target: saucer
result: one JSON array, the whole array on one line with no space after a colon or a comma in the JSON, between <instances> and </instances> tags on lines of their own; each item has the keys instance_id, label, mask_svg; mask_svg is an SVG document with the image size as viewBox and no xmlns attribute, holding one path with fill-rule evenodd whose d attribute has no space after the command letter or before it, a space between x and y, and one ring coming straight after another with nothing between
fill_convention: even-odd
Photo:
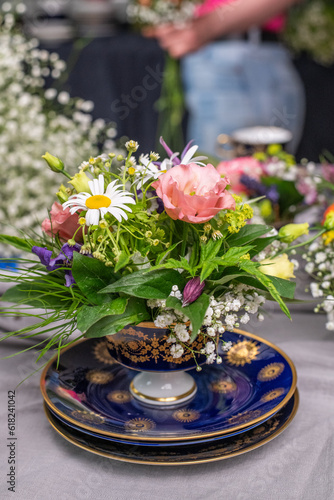
<instances>
[{"instance_id":1,"label":"saucer","mask_svg":"<svg viewBox=\"0 0 334 500\"><path fill-rule=\"evenodd\" d=\"M90 436L110 441L114 443L121 443L139 446L160 446L162 445L166 447L175 446L180 446L185 445L205 443L216 440L229 437L235 436L246 431L248 431L259 425L260 425L270 418L270 417L262 421L251 426L248 426L237 431L222 435L209 437L199 438L193 440L189 440L181 441L183 440L173 441L164 441L163 443L159 441L137 441L135 437L133 441L129 440L121 439L100 434L93 432L69 422L60 417L51 410L45 402L44 403L45 407L52 416L61 423L81 433L90 435Z\"/></svg>"},{"instance_id":2,"label":"saucer","mask_svg":"<svg viewBox=\"0 0 334 500\"><path fill-rule=\"evenodd\" d=\"M267 443L279 435L290 423L297 412L299 400L297 389L291 399L270 419L251 430L242 433L237 436L222 439L209 443L205 443L182 446L166 447L163 443L156 447L131 445L122 443L117 443L85 434L64 424L47 409L46 405L44 405L46 415L50 423L57 432L69 442L89 452L119 461L152 465L184 465L217 461L233 457L253 450Z\"/></svg>"},{"instance_id":3,"label":"saucer","mask_svg":"<svg viewBox=\"0 0 334 500\"><path fill-rule=\"evenodd\" d=\"M197 394L187 405L164 408L145 405L132 397L129 391L129 385L137 372L117 364L109 354L104 339L90 339L77 342L61 353L57 369L57 355L48 363L41 377L41 390L45 401L49 409L62 420L87 432L113 438L123 442L148 443L201 441L233 434L261 423L276 413L289 401L295 390L296 384L296 372L291 360L277 347L265 340L240 330L224 333L224 340L232 342L232 348L226 353L222 353L223 361L222 365L204 365L202 372L190 371L198 386Z\"/></svg>"}]
</instances>

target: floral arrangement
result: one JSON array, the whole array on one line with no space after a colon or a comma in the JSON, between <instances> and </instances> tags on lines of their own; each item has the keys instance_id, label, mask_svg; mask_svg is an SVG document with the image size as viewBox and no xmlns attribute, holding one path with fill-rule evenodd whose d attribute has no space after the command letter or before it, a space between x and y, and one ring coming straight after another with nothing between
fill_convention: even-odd
<instances>
[{"instance_id":1,"label":"floral arrangement","mask_svg":"<svg viewBox=\"0 0 334 500\"><path fill-rule=\"evenodd\" d=\"M323 65L328 66L334 63L334 6L332 0L305 0L292 8L290 12L284 34L284 39L293 50L298 53L302 52L306 52L317 62Z\"/></svg>"},{"instance_id":2,"label":"floral arrangement","mask_svg":"<svg viewBox=\"0 0 334 500\"><path fill-rule=\"evenodd\" d=\"M0 170L0 182L3 187L0 198L0 231L15 235L27 227L38 231L42 219L45 215L45 208L50 202L57 188L53 173L45 169L41 156L46 147L51 150L57 149L61 157L70 165L78 164L91 153L96 154L101 150L109 150L115 147L113 139L117 133L113 125L106 125L102 119L93 121L91 113L94 103L80 99L72 99L67 92L56 90L57 82L66 69L66 64L59 58L58 54L39 49L37 40L27 38L20 27L20 17L24 12L25 8L24 4L13 5L5 1L0 14L0 151L2 159ZM1 245L0 254L8 257L14 254L12 250ZM53 87L45 89L46 79L53 82Z\"/></svg>"},{"instance_id":3,"label":"floral arrangement","mask_svg":"<svg viewBox=\"0 0 334 500\"><path fill-rule=\"evenodd\" d=\"M183 0L179 1L171 0L135 0L129 4L127 11L129 18L132 22L137 22L143 25L158 25L164 23L178 23L182 24L193 17L195 9L195 0Z\"/></svg>"},{"instance_id":4,"label":"floral arrangement","mask_svg":"<svg viewBox=\"0 0 334 500\"><path fill-rule=\"evenodd\" d=\"M291 220L300 212L315 204L322 204L326 201L321 188L323 184L322 171L318 172L313 162L298 167L293 156L285 152L280 145L272 144L263 152L257 152L251 157L242 157L219 163L216 170L232 179L232 187L233 191L246 197L259 196L265 197L259 204L259 213L267 223L274 223L278 225ZM326 176L331 174L326 168Z\"/></svg>"},{"instance_id":5,"label":"floral arrangement","mask_svg":"<svg viewBox=\"0 0 334 500\"><path fill-rule=\"evenodd\" d=\"M77 329L87 338L100 337L119 332L124 326L152 320L156 326L170 329L171 354L177 359L187 350L196 354L191 342L201 333L205 345L200 352L206 355L208 363L221 362L220 349L228 349L229 345L224 342L224 330L248 324L251 314L263 321L262 306L267 298L277 301L286 315L291 317L285 302L293 298L295 283L288 280L293 277L294 263L288 259L288 252L300 246L291 244L298 237L308 233L308 224L290 224L277 231L264 224L249 224L253 211L251 205L229 191L229 179L201 157L196 157L197 146L188 145L181 155L174 153L161 138L167 156L161 162L154 152L134 158L139 145L134 141L127 141L127 157L113 153L92 158L81 164L77 173L70 176L59 158L47 153L43 156L52 171L64 177L68 184L60 186L49 217L43 223L44 238L0 236L1 241L36 255L40 262L30 259L21 259L21 274L1 279L16 284L3 295L3 300L17 305L1 312L6 315L20 314L35 315L29 308L41 308L46 311L35 316L39 319L37 334L35 325L7 334L4 338L14 335L28 337L48 332L48 338L40 341L41 355L56 345L59 349L74 341L68 337Z\"/></svg>"},{"instance_id":6,"label":"floral arrangement","mask_svg":"<svg viewBox=\"0 0 334 500\"><path fill-rule=\"evenodd\" d=\"M312 279L310 283L309 288L305 291L310 291L313 298L320 301L314 309L315 313L324 312L327 314L326 330L334 331L334 239L334 204L331 204L324 213L322 222L323 230L323 234L310 244L307 247L306 251L302 256L304 263L304 268L306 272Z\"/></svg>"}]
</instances>

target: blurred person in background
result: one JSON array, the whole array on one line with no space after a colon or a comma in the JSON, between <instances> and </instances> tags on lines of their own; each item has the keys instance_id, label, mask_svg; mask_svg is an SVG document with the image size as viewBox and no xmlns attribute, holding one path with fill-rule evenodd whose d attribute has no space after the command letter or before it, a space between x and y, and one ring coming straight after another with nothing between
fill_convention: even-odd
<instances>
[{"instance_id":1,"label":"blurred person in background","mask_svg":"<svg viewBox=\"0 0 334 500\"><path fill-rule=\"evenodd\" d=\"M293 65L289 51L279 42L279 35L284 26L286 10L299 0L280 0L276 2L272 0L208 0L197 9L196 17L184 25L169 24L147 29L145 35L157 38L162 48L175 58L182 58L182 69L186 102L189 113L188 134L202 150L210 154L217 153L217 136L222 133L229 134L240 128L259 125L284 127L293 133L293 139L289 146L290 152L295 152L302 133L305 109L303 85Z\"/></svg>"}]
</instances>

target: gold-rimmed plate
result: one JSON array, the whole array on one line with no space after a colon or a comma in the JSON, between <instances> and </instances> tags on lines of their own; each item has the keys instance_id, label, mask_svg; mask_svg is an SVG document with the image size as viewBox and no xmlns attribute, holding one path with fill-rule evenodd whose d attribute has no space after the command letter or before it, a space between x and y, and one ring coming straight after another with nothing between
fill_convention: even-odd
<instances>
[{"instance_id":1,"label":"gold-rimmed plate","mask_svg":"<svg viewBox=\"0 0 334 500\"><path fill-rule=\"evenodd\" d=\"M185 407L167 408L144 406L133 398L129 391L129 386L136 372L117 364L110 356L103 339L91 339L75 344L61 354L58 367L56 357L49 363L42 374L41 383L42 394L50 410L67 424L78 427L88 433L97 434L126 443L135 442L139 444L169 442L174 443L209 440L222 436L234 434L263 422L280 410L290 399L296 387L296 373L292 362L284 352L269 342L249 333L238 330L224 333L224 339L232 342L232 348L224 356L224 362L220 365L206 365L200 373L191 372L196 381L198 388L197 394Z\"/></svg>"},{"instance_id":2,"label":"gold-rimmed plate","mask_svg":"<svg viewBox=\"0 0 334 500\"><path fill-rule=\"evenodd\" d=\"M211 442L181 446L177 445L171 448L160 444L154 447L122 444L91 436L85 433L73 429L62 422L45 407L46 416L54 429L65 439L75 445L89 452L119 461L152 465L189 465L199 463L211 462L230 458L253 450L269 442L283 432L293 419L297 411L299 402L297 389L291 399L272 417L265 422L254 428L232 437L224 438Z\"/></svg>"}]
</instances>

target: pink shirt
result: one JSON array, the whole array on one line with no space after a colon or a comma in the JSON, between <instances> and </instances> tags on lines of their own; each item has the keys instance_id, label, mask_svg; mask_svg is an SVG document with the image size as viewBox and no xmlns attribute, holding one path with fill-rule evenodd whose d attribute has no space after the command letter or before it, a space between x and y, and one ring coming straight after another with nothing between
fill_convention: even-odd
<instances>
[{"instance_id":1,"label":"pink shirt","mask_svg":"<svg viewBox=\"0 0 334 500\"><path fill-rule=\"evenodd\" d=\"M199 17L207 14L218 8L218 7L224 3L232 3L234 0L205 0L203 4L199 5L196 9L196 15ZM275 32L279 32L283 29L285 21L285 15L279 15L267 22L263 27L265 29L269 31Z\"/></svg>"}]
</instances>

